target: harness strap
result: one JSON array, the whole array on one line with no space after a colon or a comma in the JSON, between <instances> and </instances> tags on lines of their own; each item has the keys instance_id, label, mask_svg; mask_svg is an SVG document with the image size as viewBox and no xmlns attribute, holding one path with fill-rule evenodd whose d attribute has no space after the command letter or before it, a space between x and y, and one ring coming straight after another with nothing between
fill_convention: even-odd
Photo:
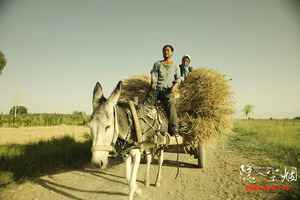
<instances>
[{"instance_id":1,"label":"harness strap","mask_svg":"<svg viewBox=\"0 0 300 200\"><path fill-rule=\"evenodd\" d=\"M118 120L117 113L117 106L115 106L113 107L114 111L114 133L112 142L112 146L115 146L115 144L118 138L119 134Z\"/></svg>"},{"instance_id":2,"label":"harness strap","mask_svg":"<svg viewBox=\"0 0 300 200\"><path fill-rule=\"evenodd\" d=\"M142 141L142 132L139 120L135 106L133 101L129 101L129 106L131 111L134 124L135 130L137 141L139 143L143 142Z\"/></svg>"}]
</instances>

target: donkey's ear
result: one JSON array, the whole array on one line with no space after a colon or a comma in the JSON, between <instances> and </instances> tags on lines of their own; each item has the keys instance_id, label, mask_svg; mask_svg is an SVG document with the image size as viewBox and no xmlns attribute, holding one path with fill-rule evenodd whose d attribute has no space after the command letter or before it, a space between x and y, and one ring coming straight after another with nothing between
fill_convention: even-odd
<instances>
[{"instance_id":1,"label":"donkey's ear","mask_svg":"<svg viewBox=\"0 0 300 200\"><path fill-rule=\"evenodd\" d=\"M101 98L102 100L103 96L103 92L101 84L98 82L97 82L94 88L93 93L93 99L92 103L93 105L93 109L94 109L99 105L100 101Z\"/></svg>"},{"instance_id":2,"label":"donkey's ear","mask_svg":"<svg viewBox=\"0 0 300 200\"><path fill-rule=\"evenodd\" d=\"M111 104L115 105L118 101L121 94L121 91L122 81L119 81L116 87L108 99L108 102Z\"/></svg>"}]
</instances>

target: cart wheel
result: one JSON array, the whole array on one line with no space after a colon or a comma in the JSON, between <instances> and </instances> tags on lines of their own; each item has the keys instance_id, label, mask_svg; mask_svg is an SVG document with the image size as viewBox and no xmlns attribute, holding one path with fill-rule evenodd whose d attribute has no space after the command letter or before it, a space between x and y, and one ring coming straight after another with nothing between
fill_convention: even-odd
<instances>
[{"instance_id":1,"label":"cart wheel","mask_svg":"<svg viewBox=\"0 0 300 200\"><path fill-rule=\"evenodd\" d=\"M204 168L205 166L205 145L204 143L200 143L199 141L198 146L198 152L197 150L198 156L198 168Z\"/></svg>"}]
</instances>

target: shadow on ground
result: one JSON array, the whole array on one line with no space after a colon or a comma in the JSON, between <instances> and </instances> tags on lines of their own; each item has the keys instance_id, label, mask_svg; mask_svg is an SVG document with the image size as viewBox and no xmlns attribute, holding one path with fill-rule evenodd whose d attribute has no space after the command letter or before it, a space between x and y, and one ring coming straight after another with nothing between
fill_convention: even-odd
<instances>
[{"instance_id":1,"label":"shadow on ground","mask_svg":"<svg viewBox=\"0 0 300 200\"><path fill-rule=\"evenodd\" d=\"M90 149L91 145L91 141L89 140L82 142L75 141L71 136L66 136L62 138L54 138L47 141L40 141L40 142L22 145L18 144L2 145L0 147L0 172L3 174L7 174L11 177L0 176L0 187L5 186L8 182L13 181L17 181L21 180L25 178L31 178L41 176L45 174L48 174L64 170L78 168L85 164L89 162L91 155Z\"/></svg>"},{"instance_id":2,"label":"shadow on ground","mask_svg":"<svg viewBox=\"0 0 300 200\"><path fill-rule=\"evenodd\" d=\"M99 190L90 190L74 187L73 187L63 184L56 183L51 181L40 178L39 178L34 181L34 182L39 185L45 188L46 189L54 192L74 200L81 200L83 199L74 195L74 192L88 193L103 194L112 195L123 196L127 196L127 194L122 192L105 191Z\"/></svg>"}]
</instances>

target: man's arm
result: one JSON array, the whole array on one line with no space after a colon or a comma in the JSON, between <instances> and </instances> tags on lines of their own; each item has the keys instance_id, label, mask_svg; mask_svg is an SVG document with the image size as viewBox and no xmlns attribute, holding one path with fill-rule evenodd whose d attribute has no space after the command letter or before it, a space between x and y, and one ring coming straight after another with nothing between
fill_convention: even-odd
<instances>
[{"instance_id":1,"label":"man's arm","mask_svg":"<svg viewBox=\"0 0 300 200\"><path fill-rule=\"evenodd\" d=\"M174 85L176 83L180 83L182 81L181 78L180 67L178 66L176 66L174 77Z\"/></svg>"},{"instance_id":2,"label":"man's arm","mask_svg":"<svg viewBox=\"0 0 300 200\"><path fill-rule=\"evenodd\" d=\"M180 68L177 64L175 71L173 85L171 89L172 98L178 98L178 89L179 83L182 81L181 77Z\"/></svg>"}]
</instances>

